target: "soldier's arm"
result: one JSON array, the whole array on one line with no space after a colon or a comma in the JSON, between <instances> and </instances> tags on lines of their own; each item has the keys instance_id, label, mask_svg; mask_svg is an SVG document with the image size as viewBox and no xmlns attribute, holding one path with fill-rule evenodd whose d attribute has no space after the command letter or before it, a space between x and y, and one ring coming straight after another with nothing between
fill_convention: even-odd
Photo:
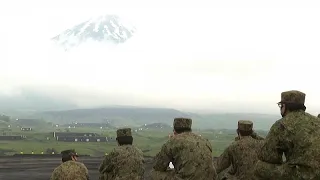
<instances>
[{"instance_id":1,"label":"soldier's arm","mask_svg":"<svg viewBox=\"0 0 320 180\"><path fill-rule=\"evenodd\" d=\"M284 151L285 153L285 150L282 145L282 139L284 131L280 120L279 120L273 124L264 142L260 151L259 152L258 156L259 160L269 163L276 164L282 164L282 156Z\"/></svg>"},{"instance_id":2,"label":"soldier's arm","mask_svg":"<svg viewBox=\"0 0 320 180\"><path fill-rule=\"evenodd\" d=\"M90 180L89 176L89 172L86 166L84 165L83 164L84 168L85 174L87 180Z\"/></svg>"},{"instance_id":3,"label":"soldier's arm","mask_svg":"<svg viewBox=\"0 0 320 180\"><path fill-rule=\"evenodd\" d=\"M154 164L153 169L156 171L166 171L168 167L171 160L172 160L171 157L170 148L171 144L170 143L170 139L169 141L165 143L162 147L160 152L155 156L154 160Z\"/></svg>"},{"instance_id":4,"label":"soldier's arm","mask_svg":"<svg viewBox=\"0 0 320 180\"><path fill-rule=\"evenodd\" d=\"M260 136L255 132L253 132L251 136L253 138L259 140L264 140L265 138L261 136Z\"/></svg>"},{"instance_id":5,"label":"soldier's arm","mask_svg":"<svg viewBox=\"0 0 320 180\"><path fill-rule=\"evenodd\" d=\"M106 172L111 172L114 166L111 160L113 160L111 159L117 155L117 153L113 151L109 154L108 154L100 165L99 170L100 174L102 174Z\"/></svg>"},{"instance_id":6,"label":"soldier's arm","mask_svg":"<svg viewBox=\"0 0 320 180\"><path fill-rule=\"evenodd\" d=\"M213 174L214 172L213 179L211 180L217 180L218 179L218 175L216 171L216 169L214 165L214 161L213 163ZM212 145L208 139L206 139L207 145L207 146L209 149L211 153L211 155L213 150Z\"/></svg>"},{"instance_id":7,"label":"soldier's arm","mask_svg":"<svg viewBox=\"0 0 320 180\"><path fill-rule=\"evenodd\" d=\"M230 145L229 147L224 150L224 151L217 160L215 164L216 172L218 174L220 173L224 170L228 168L231 164L231 157L232 157L230 153Z\"/></svg>"},{"instance_id":8,"label":"soldier's arm","mask_svg":"<svg viewBox=\"0 0 320 180\"><path fill-rule=\"evenodd\" d=\"M55 168L51 175L50 180L58 180L59 179L57 171L57 168Z\"/></svg>"}]
</instances>

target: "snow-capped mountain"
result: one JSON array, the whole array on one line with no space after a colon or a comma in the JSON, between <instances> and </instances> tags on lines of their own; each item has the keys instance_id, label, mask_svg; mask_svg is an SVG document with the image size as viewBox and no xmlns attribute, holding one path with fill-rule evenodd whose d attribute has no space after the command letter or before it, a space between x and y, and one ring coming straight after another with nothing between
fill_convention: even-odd
<instances>
[{"instance_id":1,"label":"snow-capped mountain","mask_svg":"<svg viewBox=\"0 0 320 180\"><path fill-rule=\"evenodd\" d=\"M71 48L89 40L97 41L102 42L109 42L117 44L126 42L130 38L135 34L136 28L119 17L115 15L106 15L92 18L71 28L66 30L58 35L52 38L56 43L60 45L67 50Z\"/></svg>"}]
</instances>

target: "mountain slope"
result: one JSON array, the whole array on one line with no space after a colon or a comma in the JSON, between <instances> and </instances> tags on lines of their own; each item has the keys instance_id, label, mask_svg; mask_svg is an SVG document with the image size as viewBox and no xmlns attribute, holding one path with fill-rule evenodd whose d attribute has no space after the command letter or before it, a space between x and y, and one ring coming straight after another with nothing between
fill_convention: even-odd
<instances>
[{"instance_id":1,"label":"mountain slope","mask_svg":"<svg viewBox=\"0 0 320 180\"><path fill-rule=\"evenodd\" d=\"M100 123L105 123L107 122L115 126L134 126L139 127L145 124L163 123L171 126L175 117L189 117L193 119L193 128L210 129L236 129L238 120L252 120L254 123L254 129L269 130L273 123L281 117L276 115L254 114L244 114L234 113L224 114L220 113L212 114L198 114L179 111L174 109L158 108L123 107L119 106L120 107L110 107L90 109L79 109L60 111L48 111L37 113L33 116L57 123L85 122Z\"/></svg>"},{"instance_id":2,"label":"mountain slope","mask_svg":"<svg viewBox=\"0 0 320 180\"><path fill-rule=\"evenodd\" d=\"M68 123L76 121L79 122L108 122L116 126L132 125L139 126L146 124L161 122L172 124L173 117L180 117L182 116L187 117L191 116L187 113L181 112L177 110L172 109L158 108L148 108L126 107L111 107L107 108L83 109L78 109L62 111L47 111L35 114L35 116L41 117L49 121L63 123Z\"/></svg>"},{"instance_id":3,"label":"mountain slope","mask_svg":"<svg viewBox=\"0 0 320 180\"><path fill-rule=\"evenodd\" d=\"M119 17L115 15L106 15L92 18L73 27L68 29L52 38L57 44L63 47L67 50L71 48L79 45L90 40L101 42L109 42L117 44L126 42L130 38L135 34L136 28Z\"/></svg>"}]
</instances>

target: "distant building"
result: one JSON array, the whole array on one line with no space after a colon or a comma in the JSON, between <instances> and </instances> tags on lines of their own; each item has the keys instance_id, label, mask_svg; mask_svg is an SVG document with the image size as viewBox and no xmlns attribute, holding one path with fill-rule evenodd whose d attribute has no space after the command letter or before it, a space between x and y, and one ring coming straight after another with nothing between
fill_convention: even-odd
<instances>
[{"instance_id":1,"label":"distant building","mask_svg":"<svg viewBox=\"0 0 320 180\"><path fill-rule=\"evenodd\" d=\"M139 127L142 129L160 129L167 128L171 128L168 124L162 123L153 123L151 124L144 124L144 126Z\"/></svg>"},{"instance_id":2,"label":"distant building","mask_svg":"<svg viewBox=\"0 0 320 180\"><path fill-rule=\"evenodd\" d=\"M7 141L5 140L10 141L17 140L21 140L26 138L26 136L18 135L14 136L0 136L0 140L2 140Z\"/></svg>"},{"instance_id":3,"label":"distant building","mask_svg":"<svg viewBox=\"0 0 320 180\"><path fill-rule=\"evenodd\" d=\"M63 127L76 127L74 128L79 127L89 127L98 128L102 127L104 128L109 127L107 128L112 128L114 127L109 124L105 123L73 123L71 124L65 124L60 126Z\"/></svg>"},{"instance_id":4,"label":"distant building","mask_svg":"<svg viewBox=\"0 0 320 180\"><path fill-rule=\"evenodd\" d=\"M58 136L60 137L56 137L57 142L58 141L71 142L110 142L114 141L113 138L104 137L100 137L96 136L95 137L91 136L92 137L88 136L84 136L80 137L78 136L74 137L70 136L65 137L63 136Z\"/></svg>"},{"instance_id":5,"label":"distant building","mask_svg":"<svg viewBox=\"0 0 320 180\"><path fill-rule=\"evenodd\" d=\"M81 136L79 137L84 136L95 137L99 135L96 133L86 133L70 132L53 132L53 137L72 137Z\"/></svg>"},{"instance_id":6,"label":"distant building","mask_svg":"<svg viewBox=\"0 0 320 180\"><path fill-rule=\"evenodd\" d=\"M22 126L21 131L32 131L32 128L29 128L23 127Z\"/></svg>"}]
</instances>

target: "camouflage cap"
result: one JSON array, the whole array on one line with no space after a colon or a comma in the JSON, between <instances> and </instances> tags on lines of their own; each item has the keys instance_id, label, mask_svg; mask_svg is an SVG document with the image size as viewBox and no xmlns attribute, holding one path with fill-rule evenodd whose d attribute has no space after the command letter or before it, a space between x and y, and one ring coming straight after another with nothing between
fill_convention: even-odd
<instances>
[{"instance_id":1,"label":"camouflage cap","mask_svg":"<svg viewBox=\"0 0 320 180\"><path fill-rule=\"evenodd\" d=\"M320 114L319 113L317 117L320 118Z\"/></svg>"},{"instance_id":2,"label":"camouflage cap","mask_svg":"<svg viewBox=\"0 0 320 180\"><path fill-rule=\"evenodd\" d=\"M238 123L238 130L245 131L251 131L253 128L253 122L248 120L239 120Z\"/></svg>"},{"instance_id":3,"label":"camouflage cap","mask_svg":"<svg viewBox=\"0 0 320 180\"><path fill-rule=\"evenodd\" d=\"M61 155L63 156L68 155L73 156L77 156L78 158L78 156L77 152L73 149L69 149L71 150L67 150L61 151Z\"/></svg>"},{"instance_id":4,"label":"camouflage cap","mask_svg":"<svg viewBox=\"0 0 320 180\"><path fill-rule=\"evenodd\" d=\"M123 129L118 129L117 132L117 137L121 137L132 136L131 129L132 128L121 128Z\"/></svg>"},{"instance_id":5,"label":"camouflage cap","mask_svg":"<svg viewBox=\"0 0 320 180\"><path fill-rule=\"evenodd\" d=\"M296 90L292 90L290 91L286 91L281 93L281 101L279 102L288 103L295 103L304 104L305 102L305 98L306 94L302 92Z\"/></svg>"},{"instance_id":6,"label":"camouflage cap","mask_svg":"<svg viewBox=\"0 0 320 180\"><path fill-rule=\"evenodd\" d=\"M175 118L173 124L174 128L177 129L191 129L192 123L192 119L188 118Z\"/></svg>"}]
</instances>

